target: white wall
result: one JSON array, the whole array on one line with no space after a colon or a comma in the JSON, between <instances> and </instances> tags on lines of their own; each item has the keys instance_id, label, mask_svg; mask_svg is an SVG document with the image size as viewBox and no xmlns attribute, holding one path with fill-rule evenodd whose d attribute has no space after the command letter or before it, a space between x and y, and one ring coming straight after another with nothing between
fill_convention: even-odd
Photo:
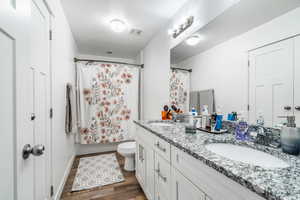
<instances>
[{"instance_id":1,"label":"white wall","mask_svg":"<svg viewBox=\"0 0 300 200\"><path fill-rule=\"evenodd\" d=\"M53 29L52 52L52 105L54 110L54 114L52 122L52 160L53 170L52 172L54 191L57 196L63 186L64 179L68 174L67 168L72 164L72 160L75 155L75 151L74 136L65 134L65 87L68 82L74 84L75 76L75 71L73 59L77 52L77 48L68 24L61 6L60 0L52 0L49 1L54 17L52 23Z\"/></svg>"},{"instance_id":2,"label":"white wall","mask_svg":"<svg viewBox=\"0 0 300 200\"><path fill-rule=\"evenodd\" d=\"M300 7L294 10L248 32L223 43L198 55L192 57L180 63L181 66L189 66L193 68L191 80L191 89L194 90L215 89L216 100L216 104L221 106L224 112L239 111L246 111L248 100L248 83L247 85L248 75L247 65L248 55L247 51L257 47L271 43L300 33L300 25L299 21L300 17Z\"/></svg>"},{"instance_id":3,"label":"white wall","mask_svg":"<svg viewBox=\"0 0 300 200\"><path fill-rule=\"evenodd\" d=\"M149 43L143 51L143 59L145 68L143 74L143 119L157 119L161 118L161 112L163 105L168 104L169 100L169 79L170 57L170 45L169 36L163 31L154 38Z\"/></svg>"},{"instance_id":4,"label":"white wall","mask_svg":"<svg viewBox=\"0 0 300 200\"><path fill-rule=\"evenodd\" d=\"M119 144L90 144L86 145L82 144L76 144L76 154L79 155L94 153L112 151L116 151L117 149L117 145ZM79 54L78 53L77 58L88 59L103 60L119 62L134 63L139 62L139 60L127 59L122 58L108 57L99 56L91 55Z\"/></svg>"},{"instance_id":5,"label":"white wall","mask_svg":"<svg viewBox=\"0 0 300 200\"><path fill-rule=\"evenodd\" d=\"M216 0L212 1L202 0L190 0L176 13L169 23L164 26L161 31L157 33L142 51L143 53L143 59L145 67L143 77L143 115L142 119L161 119L161 112L163 105L169 103L169 81L170 59L170 49L180 42L193 32L201 28L223 12L227 8L237 2L237 0L230 1L224 0ZM168 29L172 28L173 26L181 24L189 16L195 16L195 22L190 28L177 38L173 39L168 33Z\"/></svg>"}]
</instances>

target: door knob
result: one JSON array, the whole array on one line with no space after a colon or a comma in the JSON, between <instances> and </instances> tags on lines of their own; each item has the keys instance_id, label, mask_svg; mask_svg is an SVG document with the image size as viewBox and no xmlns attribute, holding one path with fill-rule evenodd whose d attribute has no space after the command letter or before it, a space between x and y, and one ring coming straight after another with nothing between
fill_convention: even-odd
<instances>
[{"instance_id":1,"label":"door knob","mask_svg":"<svg viewBox=\"0 0 300 200\"><path fill-rule=\"evenodd\" d=\"M295 110L300 111L300 106L295 106Z\"/></svg>"},{"instance_id":2,"label":"door knob","mask_svg":"<svg viewBox=\"0 0 300 200\"><path fill-rule=\"evenodd\" d=\"M35 155L33 156L38 156L43 155L45 149L44 145L38 144L40 145L36 145L33 147L32 148L30 144L26 144L23 148L22 155L23 159L25 160L29 158L30 154Z\"/></svg>"},{"instance_id":3,"label":"door knob","mask_svg":"<svg viewBox=\"0 0 300 200\"><path fill-rule=\"evenodd\" d=\"M292 109L291 106L286 106L285 105L284 110L290 111Z\"/></svg>"}]
</instances>

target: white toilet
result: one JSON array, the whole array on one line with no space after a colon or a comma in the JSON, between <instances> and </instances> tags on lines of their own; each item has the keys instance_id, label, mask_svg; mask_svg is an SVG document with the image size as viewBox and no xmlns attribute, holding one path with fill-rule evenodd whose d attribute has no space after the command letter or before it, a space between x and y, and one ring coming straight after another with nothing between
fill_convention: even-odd
<instances>
[{"instance_id":1,"label":"white toilet","mask_svg":"<svg viewBox=\"0 0 300 200\"><path fill-rule=\"evenodd\" d=\"M125 161L124 170L129 171L134 171L135 169L135 156L136 146L136 142L125 142L120 144L119 144L117 149L118 153L125 157Z\"/></svg>"}]
</instances>

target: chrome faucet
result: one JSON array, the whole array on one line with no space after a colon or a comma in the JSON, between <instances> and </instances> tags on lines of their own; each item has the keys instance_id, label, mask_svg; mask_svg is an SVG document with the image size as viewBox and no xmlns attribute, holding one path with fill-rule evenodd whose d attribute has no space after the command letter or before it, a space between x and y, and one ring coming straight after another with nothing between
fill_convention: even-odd
<instances>
[{"instance_id":1,"label":"chrome faucet","mask_svg":"<svg viewBox=\"0 0 300 200\"><path fill-rule=\"evenodd\" d=\"M262 125L255 125L257 135L254 138L253 136L254 141L252 142L259 144L272 147L275 148L279 148L281 144L280 145L280 141L276 141L275 137L274 139L274 135L273 131L276 131L269 128L267 128Z\"/></svg>"}]
</instances>

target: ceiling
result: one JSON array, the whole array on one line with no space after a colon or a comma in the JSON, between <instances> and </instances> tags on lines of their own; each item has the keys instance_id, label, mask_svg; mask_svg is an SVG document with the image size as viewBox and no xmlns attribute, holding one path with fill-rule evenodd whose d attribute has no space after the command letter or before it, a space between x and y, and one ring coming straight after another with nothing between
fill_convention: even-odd
<instances>
[{"instance_id":1,"label":"ceiling","mask_svg":"<svg viewBox=\"0 0 300 200\"><path fill-rule=\"evenodd\" d=\"M72 31L79 49L79 54L85 54L101 56L106 56L122 58L135 58L139 52L147 43L172 17L188 0L103 0L61 0ZM109 22L117 18L123 20L128 26L128 30L122 33L116 33L111 31ZM132 28L143 30L141 35L129 34ZM108 51L112 51L111 55L106 54Z\"/></svg>"},{"instance_id":2,"label":"ceiling","mask_svg":"<svg viewBox=\"0 0 300 200\"><path fill-rule=\"evenodd\" d=\"M208 24L196 32L200 35L203 36L203 40L199 44L195 46L187 46L184 41L178 45L171 50L171 63L174 64L178 63L190 57L198 54L205 51L234 37L246 32L271 20L295 8L300 6L300 0L241 0L240 2L228 9Z\"/></svg>"}]
</instances>

